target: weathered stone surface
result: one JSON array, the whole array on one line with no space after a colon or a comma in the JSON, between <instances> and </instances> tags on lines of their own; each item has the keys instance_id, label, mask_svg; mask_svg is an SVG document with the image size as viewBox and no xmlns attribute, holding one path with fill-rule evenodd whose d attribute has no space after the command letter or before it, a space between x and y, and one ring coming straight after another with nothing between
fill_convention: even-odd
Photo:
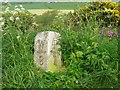
<instances>
[{"instance_id":1,"label":"weathered stone surface","mask_svg":"<svg viewBox=\"0 0 120 90\"><path fill-rule=\"evenodd\" d=\"M52 31L44 31L46 32L41 32L36 35L34 45L34 63L35 63L37 67L41 67L46 71L53 71L51 72L57 71L59 70L62 64L61 59L61 54L60 49L59 51L60 45L56 42L58 42L60 38L60 34Z\"/></svg>"}]
</instances>

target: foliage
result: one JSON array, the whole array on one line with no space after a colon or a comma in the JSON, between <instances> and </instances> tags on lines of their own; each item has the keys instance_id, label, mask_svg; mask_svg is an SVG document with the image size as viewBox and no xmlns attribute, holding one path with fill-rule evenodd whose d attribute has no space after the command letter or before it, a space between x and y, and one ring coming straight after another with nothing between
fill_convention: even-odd
<instances>
[{"instance_id":1,"label":"foliage","mask_svg":"<svg viewBox=\"0 0 120 90\"><path fill-rule=\"evenodd\" d=\"M120 13L119 8L120 10L119 5L120 7L119 3L113 2L93 2L81 8L79 9L81 10L77 10L73 12L75 13L69 13L68 17L70 17L70 19L68 19L67 18L66 23L68 23L68 24L72 22L74 25L77 25L77 22L79 22L81 18L85 21L86 21L94 16L96 16L96 20L98 21L102 21L103 23L100 25L106 25L106 26L110 25L114 25L119 26L120 24Z\"/></svg>"},{"instance_id":2,"label":"foliage","mask_svg":"<svg viewBox=\"0 0 120 90\"><path fill-rule=\"evenodd\" d=\"M2 15L1 20L3 23L2 27L3 27L4 30L7 30L11 28L9 27L13 27L18 28L16 29L24 33L29 29L30 29L31 26L35 27L38 26L34 23L34 19L32 18L34 18L32 14L24 9L22 6L22 5L18 6L15 6L15 9L12 11L9 10L10 7L6 7L4 13Z\"/></svg>"},{"instance_id":3,"label":"foliage","mask_svg":"<svg viewBox=\"0 0 120 90\"><path fill-rule=\"evenodd\" d=\"M10 13L4 16L4 12L1 21L3 31L2 32L2 60L3 58L2 65L3 63L2 70L2 74L3 82L2 84L3 88L117 88L118 86L118 78L117 78L119 73L118 70L118 60L119 58L117 54L118 38L117 36L111 35L108 33L103 33L103 31L106 32L117 32L118 28L119 27L110 28L112 27L107 27L101 28L101 25L102 21L96 21L96 16L93 16L85 22L84 21L84 20L80 18L79 21L70 22L71 19L76 20L77 16L72 17L68 14L69 15L57 15L56 17L56 12L52 11L54 12L49 12L49 13L42 16L35 16L31 14L33 23L39 27L33 27L35 26L31 25L26 30L25 27L27 27L27 24L22 24L21 25L24 29L18 28L19 24L19 22L14 23L16 24L11 23L10 14L11 15L15 18L19 17L14 15ZM59 43L61 46L62 57L63 65L66 69L61 72L46 72L40 68L36 68L36 67L33 62L33 58L34 48L33 49L34 42L34 38L37 33L41 31L47 31L45 30L50 30L55 31L61 34L61 38ZM19 15L21 22L25 22L27 23L27 20L22 18L26 17L30 19L28 14L28 16L26 16L29 12L25 12L25 16L21 14ZM47 18L44 23L44 25L39 26L41 23L46 18L47 16ZM45 25L49 23L50 22L46 22L46 20L51 20L51 25ZM48 16L52 17L52 19L48 19L48 18L47 14L52 13ZM69 20L69 24L66 23L67 20ZM33 18L34 16L36 18L34 20ZM71 13L72 15L76 13ZM41 20L40 22L36 20ZM77 23L77 25L73 24Z\"/></svg>"},{"instance_id":4,"label":"foliage","mask_svg":"<svg viewBox=\"0 0 120 90\"><path fill-rule=\"evenodd\" d=\"M58 15L58 11L56 10L52 11L45 12L43 15L37 15L35 20L38 25L39 23L39 27L44 27L45 25L49 25L47 26L51 25L51 24L53 21L56 15L57 16Z\"/></svg>"}]
</instances>

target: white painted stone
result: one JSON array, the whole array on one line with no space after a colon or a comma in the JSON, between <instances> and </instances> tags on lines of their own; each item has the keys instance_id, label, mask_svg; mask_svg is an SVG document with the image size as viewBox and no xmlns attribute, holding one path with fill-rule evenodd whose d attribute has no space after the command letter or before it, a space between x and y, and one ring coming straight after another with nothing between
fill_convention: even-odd
<instances>
[{"instance_id":1,"label":"white painted stone","mask_svg":"<svg viewBox=\"0 0 120 90\"><path fill-rule=\"evenodd\" d=\"M41 67L46 71L53 71L51 72L57 71L59 70L62 64L61 59L61 51L59 50L60 46L57 42L58 42L60 38L60 34L52 31L44 31L46 32L41 32L36 35L34 45L34 63L35 63L37 67Z\"/></svg>"}]
</instances>

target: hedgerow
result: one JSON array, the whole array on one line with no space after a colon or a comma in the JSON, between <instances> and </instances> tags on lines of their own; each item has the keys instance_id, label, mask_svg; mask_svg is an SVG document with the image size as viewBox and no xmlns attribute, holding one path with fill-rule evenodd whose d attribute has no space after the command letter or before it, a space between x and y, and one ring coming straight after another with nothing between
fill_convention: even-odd
<instances>
[{"instance_id":1,"label":"hedgerow","mask_svg":"<svg viewBox=\"0 0 120 90\"><path fill-rule=\"evenodd\" d=\"M69 12L68 17L71 17L67 19L66 22L68 24L72 23L74 25L78 25L76 24L80 21L81 17L84 21L90 20L89 19L94 17L92 16L96 16L96 21L102 21L101 25L109 26L110 25L119 26L120 24L120 10L119 12L120 8L120 4L115 2L93 2L81 8L79 9L81 10L75 10L74 13L70 13Z\"/></svg>"}]
</instances>

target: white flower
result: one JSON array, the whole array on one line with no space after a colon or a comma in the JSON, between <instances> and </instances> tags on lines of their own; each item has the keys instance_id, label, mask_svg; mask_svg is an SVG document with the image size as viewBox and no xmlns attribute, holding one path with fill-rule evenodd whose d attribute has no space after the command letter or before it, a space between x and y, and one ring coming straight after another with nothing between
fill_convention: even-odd
<instances>
[{"instance_id":1,"label":"white flower","mask_svg":"<svg viewBox=\"0 0 120 90\"><path fill-rule=\"evenodd\" d=\"M34 23L31 24L36 25L35 21Z\"/></svg>"},{"instance_id":2,"label":"white flower","mask_svg":"<svg viewBox=\"0 0 120 90\"><path fill-rule=\"evenodd\" d=\"M3 26L4 24L4 22L1 22L0 25Z\"/></svg>"},{"instance_id":3,"label":"white flower","mask_svg":"<svg viewBox=\"0 0 120 90\"><path fill-rule=\"evenodd\" d=\"M2 34L4 35L8 34L6 33Z\"/></svg>"},{"instance_id":4,"label":"white flower","mask_svg":"<svg viewBox=\"0 0 120 90\"><path fill-rule=\"evenodd\" d=\"M5 11L6 14L8 11Z\"/></svg>"},{"instance_id":5,"label":"white flower","mask_svg":"<svg viewBox=\"0 0 120 90\"><path fill-rule=\"evenodd\" d=\"M24 7L22 5L18 5L22 8Z\"/></svg>"},{"instance_id":6,"label":"white flower","mask_svg":"<svg viewBox=\"0 0 120 90\"><path fill-rule=\"evenodd\" d=\"M17 17L16 16L16 20L19 20L21 18Z\"/></svg>"},{"instance_id":7,"label":"white flower","mask_svg":"<svg viewBox=\"0 0 120 90\"><path fill-rule=\"evenodd\" d=\"M57 18L58 18L58 16L54 16Z\"/></svg>"},{"instance_id":8,"label":"white flower","mask_svg":"<svg viewBox=\"0 0 120 90\"><path fill-rule=\"evenodd\" d=\"M21 38L19 37L21 36L17 36L17 39Z\"/></svg>"},{"instance_id":9,"label":"white flower","mask_svg":"<svg viewBox=\"0 0 120 90\"><path fill-rule=\"evenodd\" d=\"M0 29L1 32L5 31L1 29ZM1 27L0 26L0 28L1 28Z\"/></svg>"},{"instance_id":10,"label":"white flower","mask_svg":"<svg viewBox=\"0 0 120 90\"><path fill-rule=\"evenodd\" d=\"M9 11L9 7L8 6L5 10L7 13Z\"/></svg>"},{"instance_id":11,"label":"white flower","mask_svg":"<svg viewBox=\"0 0 120 90\"><path fill-rule=\"evenodd\" d=\"M24 11L25 9L26 8L22 8L20 9Z\"/></svg>"},{"instance_id":12,"label":"white flower","mask_svg":"<svg viewBox=\"0 0 120 90\"><path fill-rule=\"evenodd\" d=\"M3 17L1 17L0 20L0 22L3 21Z\"/></svg>"},{"instance_id":13,"label":"white flower","mask_svg":"<svg viewBox=\"0 0 120 90\"><path fill-rule=\"evenodd\" d=\"M20 11L20 9L18 8L14 9L17 11Z\"/></svg>"},{"instance_id":14,"label":"white flower","mask_svg":"<svg viewBox=\"0 0 120 90\"><path fill-rule=\"evenodd\" d=\"M33 26L37 26L39 25L35 23L35 22L31 24L33 24Z\"/></svg>"},{"instance_id":15,"label":"white flower","mask_svg":"<svg viewBox=\"0 0 120 90\"><path fill-rule=\"evenodd\" d=\"M13 15L17 14L16 10L15 12L14 10Z\"/></svg>"},{"instance_id":16,"label":"white flower","mask_svg":"<svg viewBox=\"0 0 120 90\"><path fill-rule=\"evenodd\" d=\"M61 16L58 18L63 18Z\"/></svg>"},{"instance_id":17,"label":"white flower","mask_svg":"<svg viewBox=\"0 0 120 90\"><path fill-rule=\"evenodd\" d=\"M17 4L15 7L16 8L18 8Z\"/></svg>"},{"instance_id":18,"label":"white flower","mask_svg":"<svg viewBox=\"0 0 120 90\"><path fill-rule=\"evenodd\" d=\"M14 19L14 17L12 16L9 18L12 22Z\"/></svg>"},{"instance_id":19,"label":"white flower","mask_svg":"<svg viewBox=\"0 0 120 90\"><path fill-rule=\"evenodd\" d=\"M34 19L37 17L33 16L33 20Z\"/></svg>"},{"instance_id":20,"label":"white flower","mask_svg":"<svg viewBox=\"0 0 120 90\"><path fill-rule=\"evenodd\" d=\"M81 23L79 22L78 20L77 24Z\"/></svg>"}]
</instances>

